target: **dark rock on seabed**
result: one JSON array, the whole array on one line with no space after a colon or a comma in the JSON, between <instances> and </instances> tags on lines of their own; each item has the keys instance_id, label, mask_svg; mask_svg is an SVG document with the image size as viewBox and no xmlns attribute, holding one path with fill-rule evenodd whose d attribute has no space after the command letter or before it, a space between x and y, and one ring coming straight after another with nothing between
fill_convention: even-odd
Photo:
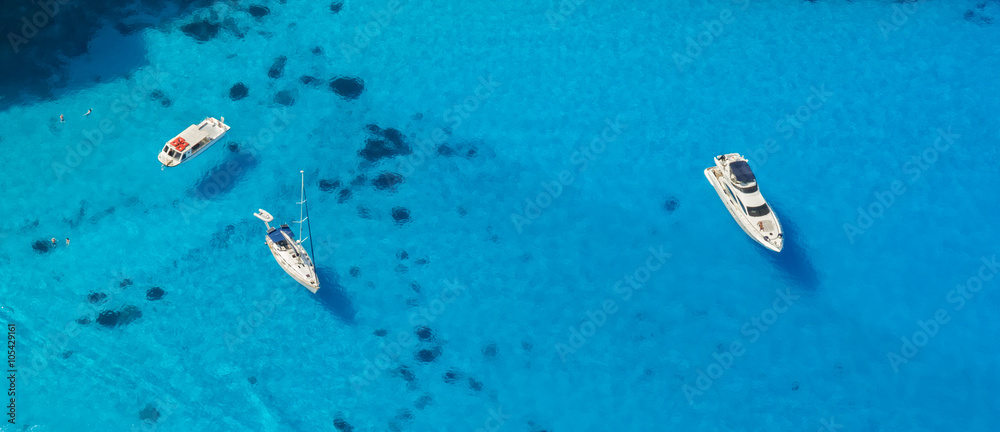
<instances>
[{"instance_id":1,"label":"dark rock on seabed","mask_svg":"<svg viewBox=\"0 0 1000 432\"><path fill-rule=\"evenodd\" d=\"M293 91L289 90L282 90L275 94L273 101L278 104L285 106L290 106L294 105L295 101L295 95Z\"/></svg>"},{"instance_id":2,"label":"dark rock on seabed","mask_svg":"<svg viewBox=\"0 0 1000 432\"><path fill-rule=\"evenodd\" d=\"M464 377L463 373L454 369L451 369L444 374L443 374L442 378L445 383L452 384Z\"/></svg>"},{"instance_id":3,"label":"dark rock on seabed","mask_svg":"<svg viewBox=\"0 0 1000 432\"><path fill-rule=\"evenodd\" d=\"M105 327L110 328L127 325L142 317L142 311L135 306L127 305L118 311L112 310L105 310L100 313L97 319L97 323Z\"/></svg>"},{"instance_id":4,"label":"dark rock on seabed","mask_svg":"<svg viewBox=\"0 0 1000 432\"><path fill-rule=\"evenodd\" d=\"M353 432L354 428L347 421L342 418L337 417L333 422L338 432Z\"/></svg>"},{"instance_id":5,"label":"dark rock on seabed","mask_svg":"<svg viewBox=\"0 0 1000 432\"><path fill-rule=\"evenodd\" d=\"M87 298L89 303L94 304L103 302L107 297L107 294L100 292L95 292L90 294L89 294Z\"/></svg>"},{"instance_id":6,"label":"dark rock on seabed","mask_svg":"<svg viewBox=\"0 0 1000 432\"><path fill-rule=\"evenodd\" d=\"M326 192L331 192L335 190L341 186L341 182L338 180L321 179L318 184L319 190Z\"/></svg>"},{"instance_id":7,"label":"dark rock on seabed","mask_svg":"<svg viewBox=\"0 0 1000 432\"><path fill-rule=\"evenodd\" d=\"M257 18L261 18L270 14L270 10L266 7L259 5L251 5L249 8L249 12L253 17Z\"/></svg>"},{"instance_id":8,"label":"dark rock on seabed","mask_svg":"<svg viewBox=\"0 0 1000 432\"><path fill-rule=\"evenodd\" d=\"M404 177L397 173L389 172L379 174L373 182L376 189L381 190L387 190L395 192L398 185L404 182Z\"/></svg>"},{"instance_id":9,"label":"dark rock on seabed","mask_svg":"<svg viewBox=\"0 0 1000 432\"><path fill-rule=\"evenodd\" d=\"M340 191L338 195L338 201L339 203L343 203L347 201L351 198L352 194L352 192L349 188L345 188L341 190Z\"/></svg>"},{"instance_id":10,"label":"dark rock on seabed","mask_svg":"<svg viewBox=\"0 0 1000 432\"><path fill-rule=\"evenodd\" d=\"M404 135L399 130L392 128L387 128L383 129L374 124L369 124L366 128L373 136L366 140L365 147L357 153L367 161L374 163L382 159L412 154L412 150L404 139Z\"/></svg>"},{"instance_id":11,"label":"dark rock on seabed","mask_svg":"<svg viewBox=\"0 0 1000 432\"><path fill-rule=\"evenodd\" d=\"M185 25L181 27L182 32L200 42L208 42L216 37L221 27L219 24L207 21L208 20L200 20Z\"/></svg>"},{"instance_id":12,"label":"dark rock on seabed","mask_svg":"<svg viewBox=\"0 0 1000 432\"><path fill-rule=\"evenodd\" d=\"M278 56L272 64L268 71L268 76L273 79L280 78L283 74L284 70L287 60L287 56Z\"/></svg>"},{"instance_id":13,"label":"dark rock on seabed","mask_svg":"<svg viewBox=\"0 0 1000 432\"><path fill-rule=\"evenodd\" d=\"M423 363L429 363L435 361L441 354L440 348L435 348L431 349L422 349L417 352L415 357L419 361Z\"/></svg>"},{"instance_id":14,"label":"dark rock on seabed","mask_svg":"<svg viewBox=\"0 0 1000 432\"><path fill-rule=\"evenodd\" d=\"M56 247L48 240L37 240L32 245L32 249L39 253L45 253L49 252Z\"/></svg>"},{"instance_id":15,"label":"dark rock on seabed","mask_svg":"<svg viewBox=\"0 0 1000 432\"><path fill-rule=\"evenodd\" d=\"M162 288L158 287L153 287L148 290L146 294L147 299L151 301L160 300L164 296L166 292Z\"/></svg>"},{"instance_id":16,"label":"dark rock on seabed","mask_svg":"<svg viewBox=\"0 0 1000 432\"><path fill-rule=\"evenodd\" d=\"M491 343L485 346L484 346L482 350L482 354L487 358L491 358L496 357L498 353L498 349L496 343Z\"/></svg>"},{"instance_id":17,"label":"dark rock on seabed","mask_svg":"<svg viewBox=\"0 0 1000 432\"><path fill-rule=\"evenodd\" d=\"M139 415L140 419L149 423L154 423L159 420L160 414L153 404L147 404L147 406L140 411Z\"/></svg>"},{"instance_id":18,"label":"dark rock on seabed","mask_svg":"<svg viewBox=\"0 0 1000 432\"><path fill-rule=\"evenodd\" d=\"M342 97L349 100L357 99L362 93L364 89L364 81L359 78L343 77L331 79L329 88Z\"/></svg>"},{"instance_id":19,"label":"dark rock on seabed","mask_svg":"<svg viewBox=\"0 0 1000 432\"><path fill-rule=\"evenodd\" d=\"M404 225L410 221L410 212L407 208L401 207L396 207L392 209L392 216L394 220L397 225Z\"/></svg>"},{"instance_id":20,"label":"dark rock on seabed","mask_svg":"<svg viewBox=\"0 0 1000 432\"><path fill-rule=\"evenodd\" d=\"M314 86L318 85L321 81L320 79L312 76L306 75L299 77L299 81L303 84L307 85Z\"/></svg>"},{"instance_id":21,"label":"dark rock on seabed","mask_svg":"<svg viewBox=\"0 0 1000 432\"><path fill-rule=\"evenodd\" d=\"M244 83L240 82L232 86L229 93L231 100L235 101L240 100L244 98L248 95L249 89Z\"/></svg>"},{"instance_id":22,"label":"dark rock on seabed","mask_svg":"<svg viewBox=\"0 0 1000 432\"><path fill-rule=\"evenodd\" d=\"M669 197L665 199L662 206L664 211L671 213L675 211L679 206L679 200L674 197Z\"/></svg>"}]
</instances>

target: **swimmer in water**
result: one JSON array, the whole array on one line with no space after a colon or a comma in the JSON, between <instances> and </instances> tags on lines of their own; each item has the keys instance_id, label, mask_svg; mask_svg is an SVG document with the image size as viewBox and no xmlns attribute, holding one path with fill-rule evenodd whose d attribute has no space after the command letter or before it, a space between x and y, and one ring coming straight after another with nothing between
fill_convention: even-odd
<instances>
[{"instance_id":1,"label":"swimmer in water","mask_svg":"<svg viewBox=\"0 0 1000 432\"><path fill-rule=\"evenodd\" d=\"M52 245L55 246L57 242L55 238L52 238L51 241Z\"/></svg>"},{"instance_id":2,"label":"swimmer in water","mask_svg":"<svg viewBox=\"0 0 1000 432\"><path fill-rule=\"evenodd\" d=\"M89 109L88 110L84 115L84 116L88 116L92 113L92 109L93 108Z\"/></svg>"},{"instance_id":3,"label":"swimmer in water","mask_svg":"<svg viewBox=\"0 0 1000 432\"><path fill-rule=\"evenodd\" d=\"M67 246L71 245L70 244L70 239L68 238L67 237L65 241Z\"/></svg>"},{"instance_id":4,"label":"swimmer in water","mask_svg":"<svg viewBox=\"0 0 1000 432\"><path fill-rule=\"evenodd\" d=\"M65 122L64 115L62 114L61 113L59 117L61 122L63 123Z\"/></svg>"}]
</instances>

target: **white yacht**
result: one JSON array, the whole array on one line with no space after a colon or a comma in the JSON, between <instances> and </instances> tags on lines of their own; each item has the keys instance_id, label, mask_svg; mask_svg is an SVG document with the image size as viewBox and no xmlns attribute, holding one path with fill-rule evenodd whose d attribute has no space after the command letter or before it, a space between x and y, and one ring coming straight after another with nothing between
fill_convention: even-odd
<instances>
[{"instance_id":1,"label":"white yacht","mask_svg":"<svg viewBox=\"0 0 1000 432\"><path fill-rule=\"evenodd\" d=\"M308 212L307 208L304 218L302 212L305 207L304 180L304 172L303 174L300 207L300 220L295 223L299 223L299 240L296 240L295 235L286 223L277 228L270 227L269 223L273 220L273 216L261 208L253 215L265 222L267 229L265 241L277 262L290 276L313 293L317 292L320 287L320 283L315 270L315 265L303 245L308 238L301 238L302 224L308 222Z\"/></svg>"},{"instance_id":2,"label":"white yacht","mask_svg":"<svg viewBox=\"0 0 1000 432\"><path fill-rule=\"evenodd\" d=\"M200 154L223 137L230 127L224 123L224 116L221 121L211 117L206 117L200 124L190 126L165 144L158 156L158 159L164 167L174 167Z\"/></svg>"},{"instance_id":3,"label":"white yacht","mask_svg":"<svg viewBox=\"0 0 1000 432\"><path fill-rule=\"evenodd\" d=\"M748 235L767 248L779 253L783 246L783 233L778 219L765 200L760 192L754 175L745 158L736 152L715 157L716 166L705 169L704 173L735 220Z\"/></svg>"}]
</instances>

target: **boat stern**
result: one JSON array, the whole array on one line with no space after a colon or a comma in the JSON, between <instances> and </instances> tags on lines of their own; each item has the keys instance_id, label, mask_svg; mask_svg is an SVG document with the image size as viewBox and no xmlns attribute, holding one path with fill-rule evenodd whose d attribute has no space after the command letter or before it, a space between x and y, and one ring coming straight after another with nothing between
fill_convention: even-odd
<instances>
[{"instance_id":1,"label":"boat stern","mask_svg":"<svg viewBox=\"0 0 1000 432\"><path fill-rule=\"evenodd\" d=\"M718 155L714 158L715 166L720 169L725 169L728 164L735 161L747 161L744 157L738 153L729 153L727 154Z\"/></svg>"},{"instance_id":2,"label":"boat stern","mask_svg":"<svg viewBox=\"0 0 1000 432\"><path fill-rule=\"evenodd\" d=\"M230 130L230 126L224 123L224 116L221 120L213 117L208 117L199 124L199 129L208 131L208 137L214 142L219 140Z\"/></svg>"}]
</instances>

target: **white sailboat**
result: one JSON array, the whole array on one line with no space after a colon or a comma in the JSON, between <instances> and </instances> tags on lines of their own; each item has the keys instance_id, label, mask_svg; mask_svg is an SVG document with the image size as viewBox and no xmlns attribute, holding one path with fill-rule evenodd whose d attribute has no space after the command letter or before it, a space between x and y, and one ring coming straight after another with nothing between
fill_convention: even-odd
<instances>
[{"instance_id":1,"label":"white sailboat","mask_svg":"<svg viewBox=\"0 0 1000 432\"><path fill-rule=\"evenodd\" d=\"M308 210L305 205L306 201L304 190L304 171L300 171L302 178L302 184L300 198L300 220L295 222L299 224L299 236L297 241L294 234L286 223L277 228L273 228L269 224L274 218L267 211L260 209L253 215L265 222L267 229L265 241L279 265L294 279L313 293L317 292L320 286L314 263L302 244L309 238L302 238L302 225L308 222Z\"/></svg>"}]
</instances>

